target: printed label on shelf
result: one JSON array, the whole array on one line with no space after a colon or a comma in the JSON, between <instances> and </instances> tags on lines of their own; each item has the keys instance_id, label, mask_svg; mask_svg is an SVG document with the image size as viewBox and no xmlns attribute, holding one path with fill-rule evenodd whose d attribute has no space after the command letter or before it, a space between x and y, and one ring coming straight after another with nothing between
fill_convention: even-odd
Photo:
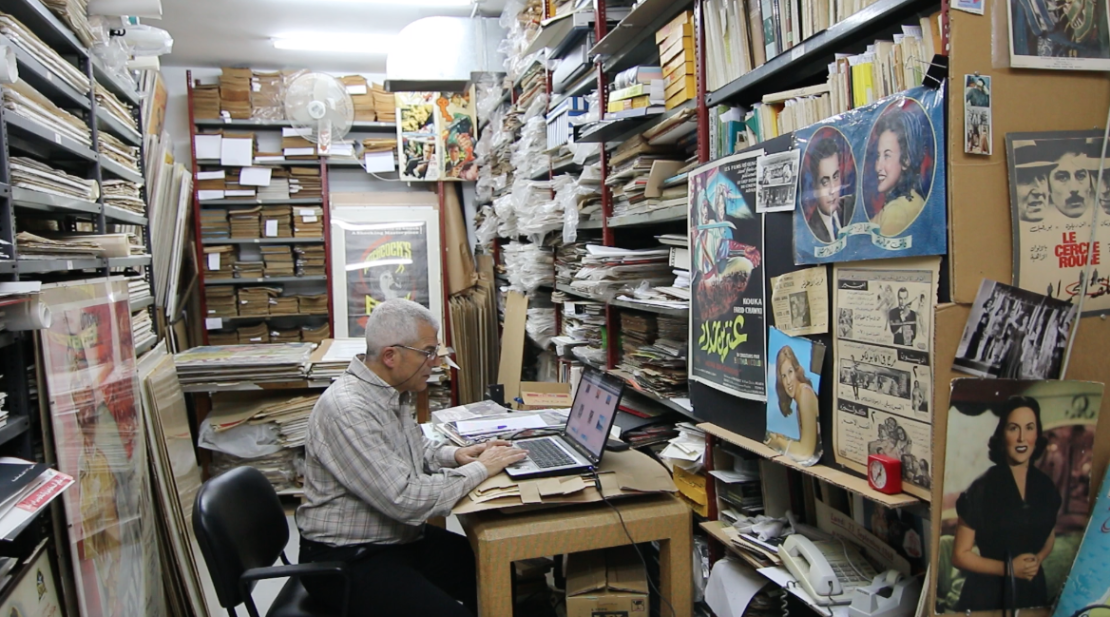
<instances>
[{"instance_id":1,"label":"printed label on shelf","mask_svg":"<svg viewBox=\"0 0 1110 617\"><path fill-rule=\"evenodd\" d=\"M308 223L314 223L318 220L316 216L302 216L303 222Z\"/></svg>"},{"instance_id":2,"label":"printed label on shelf","mask_svg":"<svg viewBox=\"0 0 1110 617\"><path fill-rule=\"evenodd\" d=\"M346 86L347 94L358 95L364 95L368 93L368 89L366 85L359 84L361 85L350 85Z\"/></svg>"},{"instance_id":3,"label":"printed label on shelf","mask_svg":"<svg viewBox=\"0 0 1110 617\"><path fill-rule=\"evenodd\" d=\"M206 318L205 320L206 330L215 330L223 328L222 318Z\"/></svg>"},{"instance_id":4,"label":"printed label on shelf","mask_svg":"<svg viewBox=\"0 0 1110 617\"><path fill-rule=\"evenodd\" d=\"M66 261L66 269L68 270L72 270L73 268L73 262L71 261Z\"/></svg>"},{"instance_id":5,"label":"printed label on shelf","mask_svg":"<svg viewBox=\"0 0 1110 617\"><path fill-rule=\"evenodd\" d=\"M209 253L207 256L208 262L208 266L209 270L216 271L220 270L220 253Z\"/></svg>"},{"instance_id":6,"label":"printed label on shelf","mask_svg":"<svg viewBox=\"0 0 1110 617\"><path fill-rule=\"evenodd\" d=\"M805 52L805 44L800 44L791 50L791 61L795 61L799 59Z\"/></svg>"},{"instance_id":7,"label":"printed label on shelf","mask_svg":"<svg viewBox=\"0 0 1110 617\"><path fill-rule=\"evenodd\" d=\"M266 220L265 223L265 237L277 237L278 233L278 220Z\"/></svg>"},{"instance_id":8,"label":"printed label on shelf","mask_svg":"<svg viewBox=\"0 0 1110 617\"><path fill-rule=\"evenodd\" d=\"M45 78L46 76L47 81L53 81L53 73L49 70L48 69L45 73Z\"/></svg>"},{"instance_id":9,"label":"printed label on shelf","mask_svg":"<svg viewBox=\"0 0 1110 617\"><path fill-rule=\"evenodd\" d=\"M575 315L575 303L571 302L564 302L564 313L568 315Z\"/></svg>"},{"instance_id":10,"label":"printed label on shelf","mask_svg":"<svg viewBox=\"0 0 1110 617\"><path fill-rule=\"evenodd\" d=\"M54 142L59 145L62 143L61 137L58 133L54 133L53 138L54 138Z\"/></svg>"},{"instance_id":11,"label":"printed label on shelf","mask_svg":"<svg viewBox=\"0 0 1110 617\"><path fill-rule=\"evenodd\" d=\"M251 342L260 342L262 341L262 337L255 337L248 340Z\"/></svg>"}]
</instances>

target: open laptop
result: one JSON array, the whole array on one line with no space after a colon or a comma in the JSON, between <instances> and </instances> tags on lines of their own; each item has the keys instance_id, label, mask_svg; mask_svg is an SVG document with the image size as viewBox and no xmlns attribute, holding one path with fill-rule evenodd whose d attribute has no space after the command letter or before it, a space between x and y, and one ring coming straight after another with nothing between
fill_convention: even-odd
<instances>
[{"instance_id":1,"label":"open laptop","mask_svg":"<svg viewBox=\"0 0 1110 617\"><path fill-rule=\"evenodd\" d=\"M518 479L547 476L568 475L584 472L599 465L613 424L624 387L624 381L593 369L586 369L577 390L564 432L558 435L514 440L513 445L528 451L530 456L504 470L510 477Z\"/></svg>"}]
</instances>

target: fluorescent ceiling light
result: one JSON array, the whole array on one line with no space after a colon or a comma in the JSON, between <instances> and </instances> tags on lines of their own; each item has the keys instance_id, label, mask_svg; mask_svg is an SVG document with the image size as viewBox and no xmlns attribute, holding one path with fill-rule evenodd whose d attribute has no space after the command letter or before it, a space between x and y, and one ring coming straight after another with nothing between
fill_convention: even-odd
<instances>
[{"instance_id":1,"label":"fluorescent ceiling light","mask_svg":"<svg viewBox=\"0 0 1110 617\"><path fill-rule=\"evenodd\" d=\"M275 48L285 50L372 54L383 55L387 54L394 40L392 35L361 34L319 33L301 33L276 36L272 41Z\"/></svg>"},{"instance_id":2,"label":"fluorescent ceiling light","mask_svg":"<svg viewBox=\"0 0 1110 617\"><path fill-rule=\"evenodd\" d=\"M417 7L460 7L469 6L473 4L472 0L410 0L404 4ZM396 0L325 0L337 3L366 4L397 4Z\"/></svg>"}]
</instances>

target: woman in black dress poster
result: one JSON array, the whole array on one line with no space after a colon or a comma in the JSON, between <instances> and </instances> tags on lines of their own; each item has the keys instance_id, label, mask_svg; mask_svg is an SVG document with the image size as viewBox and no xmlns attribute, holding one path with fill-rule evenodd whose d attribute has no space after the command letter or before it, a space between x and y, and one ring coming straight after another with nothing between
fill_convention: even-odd
<instances>
[{"instance_id":1,"label":"woman in black dress poster","mask_svg":"<svg viewBox=\"0 0 1110 617\"><path fill-rule=\"evenodd\" d=\"M1042 426L1040 405L1034 397L1012 396L1001 405L997 427L987 444L990 461L995 464L974 481L959 497L956 504L958 519L951 563L967 575L956 608L958 612L971 611L1044 607L1050 604L1042 565L1054 546L1057 517L1062 501L1058 490L1051 478L1032 464L1044 453L1047 443ZM1003 595L1004 585L1012 573L1014 581L1013 607L1009 593Z\"/></svg>"}]
</instances>

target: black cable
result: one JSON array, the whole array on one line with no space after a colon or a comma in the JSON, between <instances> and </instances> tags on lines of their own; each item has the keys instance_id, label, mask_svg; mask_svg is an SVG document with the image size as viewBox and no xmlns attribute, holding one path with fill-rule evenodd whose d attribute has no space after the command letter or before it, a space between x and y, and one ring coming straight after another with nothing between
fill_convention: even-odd
<instances>
[{"instance_id":1,"label":"black cable","mask_svg":"<svg viewBox=\"0 0 1110 617\"><path fill-rule=\"evenodd\" d=\"M626 536L637 553L645 568L645 575L650 568L648 568L647 561L640 548L633 538L619 510L609 500L603 493L600 480L597 469L591 467L590 470L593 476L596 489L603 502L611 508L617 515ZM676 617L677 613L669 601L660 591L656 586L650 576L646 576L647 580L651 590L665 603L670 610L672 617ZM681 556L672 555L671 559L682 558Z\"/></svg>"}]
</instances>

